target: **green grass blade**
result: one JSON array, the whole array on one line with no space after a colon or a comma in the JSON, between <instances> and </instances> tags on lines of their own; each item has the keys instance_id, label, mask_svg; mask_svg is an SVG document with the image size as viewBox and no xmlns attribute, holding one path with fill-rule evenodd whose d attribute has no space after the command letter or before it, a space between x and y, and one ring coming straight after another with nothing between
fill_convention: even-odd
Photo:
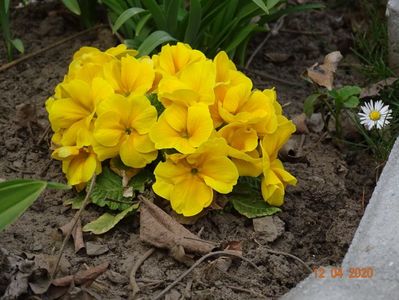
<instances>
[{"instance_id":1,"label":"green grass blade","mask_svg":"<svg viewBox=\"0 0 399 300\"><path fill-rule=\"evenodd\" d=\"M17 49L20 53L24 53L24 47L23 43L20 39L16 38L10 41L16 50Z\"/></svg>"},{"instance_id":2,"label":"green grass blade","mask_svg":"<svg viewBox=\"0 0 399 300\"><path fill-rule=\"evenodd\" d=\"M5 13L8 13L9 12L10 0L4 0L4 9Z\"/></svg>"},{"instance_id":3,"label":"green grass blade","mask_svg":"<svg viewBox=\"0 0 399 300\"><path fill-rule=\"evenodd\" d=\"M168 30L171 34L176 35L177 26L178 22L178 12L181 5L181 0L169 0L167 4L166 13L166 21Z\"/></svg>"},{"instance_id":4,"label":"green grass blade","mask_svg":"<svg viewBox=\"0 0 399 300\"><path fill-rule=\"evenodd\" d=\"M148 10L151 14L159 30L167 30L166 19L165 15L160 5L154 0L143 0L144 5Z\"/></svg>"},{"instance_id":5,"label":"green grass blade","mask_svg":"<svg viewBox=\"0 0 399 300\"><path fill-rule=\"evenodd\" d=\"M134 16L147 11L142 8L138 7L134 7L126 10L119 16L112 27L112 32L115 33L116 33L119 28L127 21Z\"/></svg>"},{"instance_id":6,"label":"green grass blade","mask_svg":"<svg viewBox=\"0 0 399 300\"><path fill-rule=\"evenodd\" d=\"M165 43L168 42L176 41L177 40L168 33L164 31L159 31L154 32L148 36L140 46L138 50L140 56L149 55L154 49L160 45Z\"/></svg>"},{"instance_id":7,"label":"green grass blade","mask_svg":"<svg viewBox=\"0 0 399 300\"><path fill-rule=\"evenodd\" d=\"M252 0L253 4L254 3L267 14L269 14L269 10L267 6L266 5L263 0Z\"/></svg>"},{"instance_id":8,"label":"green grass blade","mask_svg":"<svg viewBox=\"0 0 399 300\"><path fill-rule=\"evenodd\" d=\"M196 38L201 25L201 20L202 16L201 9L201 4L199 0L191 0L190 3L190 8L187 28L185 34L184 41L190 44L194 44L193 43Z\"/></svg>"},{"instance_id":9,"label":"green grass blade","mask_svg":"<svg viewBox=\"0 0 399 300\"><path fill-rule=\"evenodd\" d=\"M77 15L81 15L81 12L79 4L77 0L62 0L63 4L72 12Z\"/></svg>"},{"instance_id":10,"label":"green grass blade","mask_svg":"<svg viewBox=\"0 0 399 300\"><path fill-rule=\"evenodd\" d=\"M267 0L266 3L267 7L269 11L274 8L277 4L283 3L283 1L279 0Z\"/></svg>"},{"instance_id":11,"label":"green grass blade","mask_svg":"<svg viewBox=\"0 0 399 300\"><path fill-rule=\"evenodd\" d=\"M244 27L237 33L236 34L233 40L225 47L225 51L228 53L236 48L244 41L257 29L258 25L256 24L248 24L248 25Z\"/></svg>"},{"instance_id":12,"label":"green grass blade","mask_svg":"<svg viewBox=\"0 0 399 300\"><path fill-rule=\"evenodd\" d=\"M148 13L144 15L136 25L135 32L136 36L138 36L142 33L143 29L146 25L147 23L151 18L152 17L150 13Z\"/></svg>"},{"instance_id":13,"label":"green grass blade","mask_svg":"<svg viewBox=\"0 0 399 300\"><path fill-rule=\"evenodd\" d=\"M28 207L32 205L34 201L38 198L42 191L46 188L47 184L45 181L20 179L18 180L13 180L0 183L0 232L8 225L17 219Z\"/></svg>"}]
</instances>

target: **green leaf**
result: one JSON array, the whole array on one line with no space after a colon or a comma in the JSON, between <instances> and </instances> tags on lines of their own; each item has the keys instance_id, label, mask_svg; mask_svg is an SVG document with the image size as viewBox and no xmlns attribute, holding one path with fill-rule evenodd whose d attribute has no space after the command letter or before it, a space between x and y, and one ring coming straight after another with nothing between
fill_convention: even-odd
<instances>
[{"instance_id":1,"label":"green leaf","mask_svg":"<svg viewBox=\"0 0 399 300\"><path fill-rule=\"evenodd\" d=\"M253 193L237 194L233 193L229 198L232 203L234 208L241 214L249 218L252 218L265 216L269 216L281 211L281 208L271 206L264 201L260 196Z\"/></svg>"},{"instance_id":2,"label":"green leaf","mask_svg":"<svg viewBox=\"0 0 399 300\"><path fill-rule=\"evenodd\" d=\"M345 99L344 106L344 107L349 108L356 108L359 104L359 98L356 96L353 96L349 97L346 101Z\"/></svg>"},{"instance_id":3,"label":"green leaf","mask_svg":"<svg viewBox=\"0 0 399 300\"><path fill-rule=\"evenodd\" d=\"M77 15L81 15L81 12L80 7L78 1L79 0L62 0L63 4L72 12Z\"/></svg>"},{"instance_id":4,"label":"green leaf","mask_svg":"<svg viewBox=\"0 0 399 300\"><path fill-rule=\"evenodd\" d=\"M259 25L253 24L249 24L243 28L237 33L236 34L233 40L225 47L225 51L228 53L231 51L235 50L235 48L239 46L242 42L246 40L250 35L258 26Z\"/></svg>"},{"instance_id":5,"label":"green leaf","mask_svg":"<svg viewBox=\"0 0 399 300\"><path fill-rule=\"evenodd\" d=\"M192 45L196 38L201 24L201 17L202 19L201 10L201 4L199 0L191 0L190 3L190 8L187 28L185 33L184 42L185 42Z\"/></svg>"},{"instance_id":6,"label":"green leaf","mask_svg":"<svg viewBox=\"0 0 399 300\"><path fill-rule=\"evenodd\" d=\"M10 0L4 0L4 10L6 14L8 13L10 4Z\"/></svg>"},{"instance_id":7,"label":"green leaf","mask_svg":"<svg viewBox=\"0 0 399 300\"><path fill-rule=\"evenodd\" d=\"M84 195L79 195L75 197L64 201L63 205L66 206L71 205L71 208L74 209L80 209L84 201L85 197Z\"/></svg>"},{"instance_id":8,"label":"green leaf","mask_svg":"<svg viewBox=\"0 0 399 300\"><path fill-rule=\"evenodd\" d=\"M269 14L269 10L267 6L265 4L263 0L252 0L253 4L254 3L267 14Z\"/></svg>"},{"instance_id":9,"label":"green leaf","mask_svg":"<svg viewBox=\"0 0 399 300\"><path fill-rule=\"evenodd\" d=\"M345 86L337 90L336 91L339 97L345 100L352 96L357 95L359 95L361 91L361 88L357 86Z\"/></svg>"},{"instance_id":10,"label":"green leaf","mask_svg":"<svg viewBox=\"0 0 399 300\"><path fill-rule=\"evenodd\" d=\"M282 3L284 1L278 0L267 0L267 7L269 11L273 8L278 4Z\"/></svg>"},{"instance_id":11,"label":"green leaf","mask_svg":"<svg viewBox=\"0 0 399 300\"><path fill-rule=\"evenodd\" d=\"M7 181L0 183L0 232L8 225L15 221L26 209L30 207L33 203L39 196L48 184L44 181L33 180L23 179L19 179L15 180Z\"/></svg>"},{"instance_id":12,"label":"green leaf","mask_svg":"<svg viewBox=\"0 0 399 300\"><path fill-rule=\"evenodd\" d=\"M85 232L91 232L94 234L101 234L105 233L110 230L114 227L129 213L138 209L139 205L140 204L136 203L127 208L121 212L115 215L109 214L110 213L105 213L102 215L97 219L85 225L82 230Z\"/></svg>"},{"instance_id":13,"label":"green leaf","mask_svg":"<svg viewBox=\"0 0 399 300\"><path fill-rule=\"evenodd\" d=\"M168 42L176 41L176 39L174 38L168 33L164 31L155 31L147 37L138 49L138 51L141 57L142 56L149 55L156 47L167 42Z\"/></svg>"},{"instance_id":14,"label":"green leaf","mask_svg":"<svg viewBox=\"0 0 399 300\"><path fill-rule=\"evenodd\" d=\"M136 25L135 32L136 36L139 36L141 33L146 24L151 18L151 14L148 13L144 15Z\"/></svg>"},{"instance_id":15,"label":"green leaf","mask_svg":"<svg viewBox=\"0 0 399 300\"><path fill-rule=\"evenodd\" d=\"M147 169L143 169L130 180L128 185L132 187L134 191L138 191L139 193L143 193L147 184L149 184L153 181L154 177L152 172L151 172Z\"/></svg>"},{"instance_id":16,"label":"green leaf","mask_svg":"<svg viewBox=\"0 0 399 300\"><path fill-rule=\"evenodd\" d=\"M314 110L314 107L320 95L321 94L312 94L305 99L303 107L304 113L309 117L313 114Z\"/></svg>"},{"instance_id":17,"label":"green leaf","mask_svg":"<svg viewBox=\"0 0 399 300\"><path fill-rule=\"evenodd\" d=\"M265 202L260 193L261 180L260 177L249 177L245 176L239 178L238 182L229 198L234 208L241 214L249 218L252 218L264 216L269 216L281 211L278 207L271 206Z\"/></svg>"},{"instance_id":18,"label":"green leaf","mask_svg":"<svg viewBox=\"0 0 399 300\"><path fill-rule=\"evenodd\" d=\"M152 16L154 21L156 24L158 29L165 30L167 30L166 18L164 13L160 5L154 0L147 0L143 1L144 6L149 10Z\"/></svg>"},{"instance_id":19,"label":"green leaf","mask_svg":"<svg viewBox=\"0 0 399 300\"><path fill-rule=\"evenodd\" d=\"M177 28L178 16L179 8L181 4L181 0L169 0L167 4L167 2L164 3L167 5L166 14L166 19L168 31L173 34L175 34Z\"/></svg>"},{"instance_id":20,"label":"green leaf","mask_svg":"<svg viewBox=\"0 0 399 300\"><path fill-rule=\"evenodd\" d=\"M119 16L112 27L112 32L114 33L128 20L134 16L147 11L142 8L138 7L134 7L126 10Z\"/></svg>"},{"instance_id":21,"label":"green leaf","mask_svg":"<svg viewBox=\"0 0 399 300\"><path fill-rule=\"evenodd\" d=\"M113 210L124 210L132 204L132 199L123 197L124 189L122 183L122 178L110 170L109 168L105 167L102 173L96 178L96 183L90 196L92 203L96 204L102 207L107 206Z\"/></svg>"},{"instance_id":22,"label":"green leaf","mask_svg":"<svg viewBox=\"0 0 399 300\"><path fill-rule=\"evenodd\" d=\"M54 182L47 182L47 188L50 189L64 190L68 190L72 188L71 186L65 184Z\"/></svg>"},{"instance_id":23,"label":"green leaf","mask_svg":"<svg viewBox=\"0 0 399 300\"><path fill-rule=\"evenodd\" d=\"M23 43L20 39L16 38L14 39L12 39L11 42L15 49L17 49L20 53L24 53L24 47Z\"/></svg>"}]
</instances>

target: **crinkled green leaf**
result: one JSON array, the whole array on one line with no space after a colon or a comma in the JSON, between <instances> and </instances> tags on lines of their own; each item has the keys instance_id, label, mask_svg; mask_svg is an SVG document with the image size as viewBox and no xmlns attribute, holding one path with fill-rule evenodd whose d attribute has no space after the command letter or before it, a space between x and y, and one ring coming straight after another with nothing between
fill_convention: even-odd
<instances>
[{"instance_id":1,"label":"crinkled green leaf","mask_svg":"<svg viewBox=\"0 0 399 300\"><path fill-rule=\"evenodd\" d=\"M240 177L238 182L229 198L234 208L241 214L249 218L252 218L264 216L269 216L281 211L280 208L271 206L265 202L260 193L260 183L261 181L259 177Z\"/></svg>"},{"instance_id":2,"label":"crinkled green leaf","mask_svg":"<svg viewBox=\"0 0 399 300\"><path fill-rule=\"evenodd\" d=\"M259 195L253 194L233 194L229 197L234 208L241 214L249 218L252 218L265 216L269 216L281 211L281 208L271 206L264 201Z\"/></svg>"},{"instance_id":3,"label":"crinkled green leaf","mask_svg":"<svg viewBox=\"0 0 399 300\"><path fill-rule=\"evenodd\" d=\"M101 234L105 233L110 230L118 224L121 220L127 216L130 212L135 211L138 209L139 205L140 204L136 203L123 210L123 211L115 215L113 215L109 213L105 213L102 215L97 219L85 225L82 230L85 232L91 232L95 234Z\"/></svg>"},{"instance_id":4,"label":"crinkled green leaf","mask_svg":"<svg viewBox=\"0 0 399 300\"><path fill-rule=\"evenodd\" d=\"M113 210L123 210L131 206L132 202L132 198L127 198L123 197L124 189L122 183L122 178L110 170L109 168L105 167L102 173L96 178L96 183L90 196L92 203L96 204L102 207L106 206Z\"/></svg>"}]
</instances>

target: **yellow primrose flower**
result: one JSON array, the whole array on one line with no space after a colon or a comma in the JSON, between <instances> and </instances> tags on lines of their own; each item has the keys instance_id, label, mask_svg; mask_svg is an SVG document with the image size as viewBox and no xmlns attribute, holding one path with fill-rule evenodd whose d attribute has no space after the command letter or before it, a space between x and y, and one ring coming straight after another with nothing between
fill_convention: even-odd
<instances>
[{"instance_id":1,"label":"yellow primrose flower","mask_svg":"<svg viewBox=\"0 0 399 300\"><path fill-rule=\"evenodd\" d=\"M209 139L214 129L212 120L207 105L199 104L188 107L174 104L165 109L155 126L151 129L150 136L151 140L154 142L157 149L164 149L173 148L182 153L186 154L194 152L196 148Z\"/></svg>"},{"instance_id":2,"label":"yellow primrose flower","mask_svg":"<svg viewBox=\"0 0 399 300\"><path fill-rule=\"evenodd\" d=\"M157 153L154 144L149 137L149 132L151 128L155 123L157 118L157 112L148 99L144 96L133 96L125 97L121 95L115 94L107 100L101 103L98 109L98 117L95 122L94 137L98 144L94 144L94 150L101 161L105 159L113 157L119 154L123 163L128 166L135 168L141 168L156 159Z\"/></svg>"},{"instance_id":3,"label":"yellow primrose flower","mask_svg":"<svg viewBox=\"0 0 399 300\"><path fill-rule=\"evenodd\" d=\"M229 145L238 150L245 152L249 152L255 150L258 145L258 135L255 129L252 128L250 124L246 124L235 122L237 123L231 123L223 127L218 131L218 135L224 138Z\"/></svg>"},{"instance_id":4,"label":"yellow primrose flower","mask_svg":"<svg viewBox=\"0 0 399 300\"><path fill-rule=\"evenodd\" d=\"M52 154L52 157L58 160L62 160L62 170L66 175L69 185L76 185L88 182L92 177L94 173L98 174L101 173L101 164L96 155L91 147L67 146L57 148Z\"/></svg>"},{"instance_id":5,"label":"yellow primrose flower","mask_svg":"<svg viewBox=\"0 0 399 300\"><path fill-rule=\"evenodd\" d=\"M218 109L219 103L223 103L226 96L227 91L233 87L242 86L241 90L248 91L248 95L252 88L252 82L246 75L239 71L237 71L235 64L230 60L225 52L221 50L216 56L213 61L215 65L216 69L216 84L214 90L216 99L214 104L210 108L212 118L214 122L216 128L223 124L223 119L220 115Z\"/></svg>"},{"instance_id":6,"label":"yellow primrose flower","mask_svg":"<svg viewBox=\"0 0 399 300\"><path fill-rule=\"evenodd\" d=\"M187 107L199 103L203 103L207 105L213 104L215 97L214 93L215 79L215 66L210 60L193 63L187 66L176 76L167 76L163 77L158 86L158 97L165 107L169 106L173 103L179 104Z\"/></svg>"},{"instance_id":7,"label":"yellow primrose flower","mask_svg":"<svg viewBox=\"0 0 399 300\"><path fill-rule=\"evenodd\" d=\"M282 163L279 159L275 159L268 164L264 168L264 176L261 182L261 189L263 198L271 205L276 206L280 206L284 203L285 188L288 184L292 185L296 185L297 179L284 169L284 167Z\"/></svg>"},{"instance_id":8,"label":"yellow primrose flower","mask_svg":"<svg viewBox=\"0 0 399 300\"><path fill-rule=\"evenodd\" d=\"M161 48L161 52L157 55L153 55L152 57L154 64L156 70L161 76L170 75L174 76L187 66L195 62L203 61L207 60L205 56L201 51L197 50L193 50L190 45L179 42L175 45L165 45Z\"/></svg>"},{"instance_id":9,"label":"yellow primrose flower","mask_svg":"<svg viewBox=\"0 0 399 300\"><path fill-rule=\"evenodd\" d=\"M152 87L155 75L152 61L148 57L144 57L137 59L131 56L125 56L118 60L113 60L104 65L104 77L111 85L117 93L127 96L131 94L134 95L145 95Z\"/></svg>"},{"instance_id":10,"label":"yellow primrose flower","mask_svg":"<svg viewBox=\"0 0 399 300\"><path fill-rule=\"evenodd\" d=\"M273 133L277 128L277 117L272 100L272 99L260 91L256 90L251 93L245 86L241 85L230 88L227 92L223 102L219 102L219 112L224 121L228 123L239 122L249 124L257 124L256 131L260 134Z\"/></svg>"},{"instance_id":11,"label":"yellow primrose flower","mask_svg":"<svg viewBox=\"0 0 399 300\"><path fill-rule=\"evenodd\" d=\"M136 56L138 53L138 51L134 49L128 49L126 45L124 44L119 44L118 46L114 47L112 47L106 50L105 53L115 57L118 58L120 58L127 55L132 56Z\"/></svg>"},{"instance_id":12,"label":"yellow primrose flower","mask_svg":"<svg viewBox=\"0 0 399 300\"><path fill-rule=\"evenodd\" d=\"M263 197L268 203L275 206L279 206L283 204L286 184L296 185L297 181L295 177L285 170L281 161L277 158L278 152L287 141L293 132L295 132L295 126L291 121L280 115L279 118L279 125L277 130L272 134L264 136L261 146L262 150L263 166L263 176L261 184L261 188Z\"/></svg>"},{"instance_id":13,"label":"yellow primrose flower","mask_svg":"<svg viewBox=\"0 0 399 300\"><path fill-rule=\"evenodd\" d=\"M213 199L213 190L225 194L231 192L238 179L238 173L236 167L227 156L227 150L225 141L219 138L210 140L199 148L195 153L187 155L179 154L174 154L167 156L166 161L158 164L154 172L156 181L153 185L153 189L156 194L170 201L174 211L185 216L192 216L197 214L212 203Z\"/></svg>"},{"instance_id":14,"label":"yellow primrose flower","mask_svg":"<svg viewBox=\"0 0 399 300\"><path fill-rule=\"evenodd\" d=\"M68 141L62 139L61 144L70 146L77 142L77 137L80 133L80 129L87 131L89 128L95 113L97 105L106 98L113 94L113 89L107 82L100 78L95 78L90 86L86 81L76 80L72 80L62 84L63 96L66 98L56 99L47 99L46 108L49 114L49 118L53 131L56 132L61 129L65 129L63 136L67 137ZM88 145L86 140L78 144L78 146Z\"/></svg>"}]
</instances>

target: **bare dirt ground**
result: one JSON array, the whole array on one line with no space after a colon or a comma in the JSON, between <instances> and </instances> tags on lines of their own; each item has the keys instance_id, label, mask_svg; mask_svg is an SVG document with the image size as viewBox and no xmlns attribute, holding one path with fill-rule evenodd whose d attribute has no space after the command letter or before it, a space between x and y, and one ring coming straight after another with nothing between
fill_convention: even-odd
<instances>
[{"instance_id":1,"label":"bare dirt ground","mask_svg":"<svg viewBox=\"0 0 399 300\"><path fill-rule=\"evenodd\" d=\"M284 223L284 230L274 241L270 241L260 232L255 232L251 221L233 212L211 212L195 224L186 227L195 234L203 227L202 238L217 242L240 241L243 247L243 255L260 267L261 273L244 261L235 260L227 271L219 271L209 261L203 264L173 289L168 299L190 298L195 299L262 299L266 297L274 299L284 294L310 273L301 264L289 257L268 252L268 248L289 253L300 258L313 268L322 265L339 265L357 227L375 183L374 165L368 154L343 151L335 146L330 139L322 138L320 134L312 133L306 136L303 148L308 163L285 163L287 167L298 179L299 184L294 188L289 187L282 213L276 214ZM43 103L53 92L55 85L62 80L74 52L86 44L105 49L117 43L108 29L102 28L63 44L0 73L0 178L41 178L54 181L64 182L59 162L50 160L49 137L41 138L48 123ZM285 113L292 117L301 112L304 99L311 93L310 87L300 76L304 70L333 50L340 50L344 56L350 56L351 33L343 11L326 11L306 13L287 18L279 34L271 37L250 66L250 70L258 70L290 82L286 84L249 73L258 88L276 86L281 104L286 104ZM90 256L84 252L74 253L71 242L64 252L67 259L60 272L70 274L103 262L110 262L110 268L90 288L104 299L127 299L130 293L129 273L135 261L150 247L139 240L139 216L135 215L125 220L113 230L102 236L85 235L84 239L107 248L105 254ZM28 253L36 256L49 257L56 255L63 239L57 229L72 219L74 212L64 206L62 202L74 196L73 192L51 192L46 193L15 223L0 233L0 247L14 254ZM81 30L78 25L60 5L39 3L13 12L14 33L24 41L27 53L35 51ZM139 298L147 299L155 295L188 268L172 258L164 251L158 250L144 262L137 276L143 283ZM17 106L23 104L32 104L37 114L28 127ZM349 69L339 69L337 76L338 84L356 82L357 78ZM89 206L84 214L82 222L87 223L103 212L101 208ZM0 296L7 285L7 268L0 269ZM272 61L270 53L285 53L288 58L281 62ZM262 34L252 44L253 48L264 39ZM0 53L1 63L5 63L5 54L2 47ZM306 31L317 31L314 35Z\"/></svg>"}]
</instances>

